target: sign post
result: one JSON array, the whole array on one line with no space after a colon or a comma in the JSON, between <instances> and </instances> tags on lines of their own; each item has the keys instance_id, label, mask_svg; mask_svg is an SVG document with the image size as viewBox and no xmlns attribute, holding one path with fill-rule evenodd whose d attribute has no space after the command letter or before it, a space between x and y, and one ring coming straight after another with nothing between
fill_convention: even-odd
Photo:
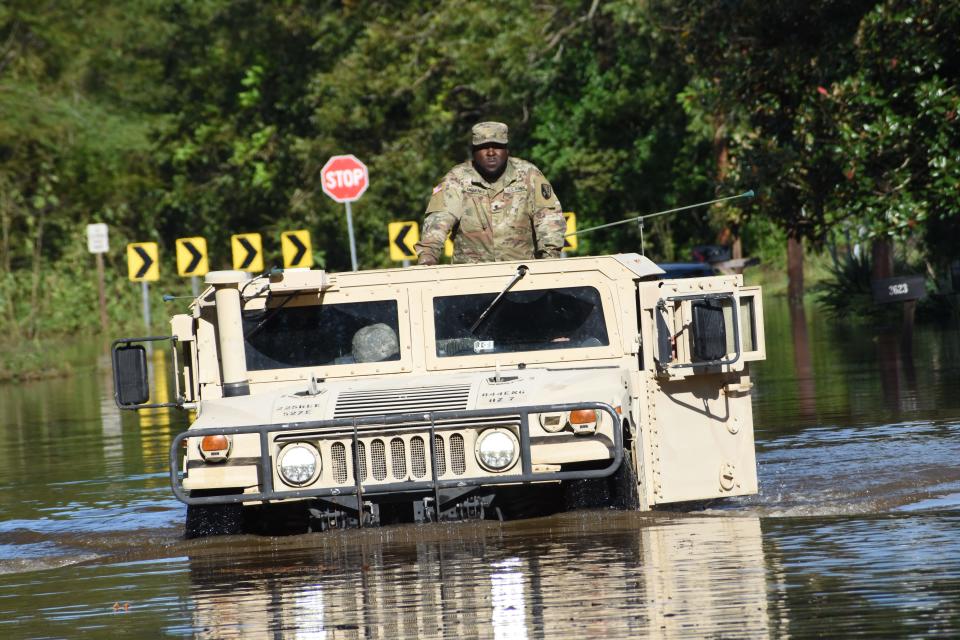
<instances>
[{"instance_id":1,"label":"sign post","mask_svg":"<svg viewBox=\"0 0 960 640\"><path fill-rule=\"evenodd\" d=\"M334 200L345 204L351 255L352 270L358 270L354 233L352 219L351 202L358 200L370 185L367 166L352 154L332 156L321 170L322 190Z\"/></svg>"},{"instance_id":2,"label":"sign post","mask_svg":"<svg viewBox=\"0 0 960 640\"><path fill-rule=\"evenodd\" d=\"M105 281L103 255L109 250L108 233L108 226L104 223L94 223L87 225L87 237L88 251L95 255L97 273L99 305L101 329L105 336L108 332L108 321L105 297Z\"/></svg>"}]
</instances>

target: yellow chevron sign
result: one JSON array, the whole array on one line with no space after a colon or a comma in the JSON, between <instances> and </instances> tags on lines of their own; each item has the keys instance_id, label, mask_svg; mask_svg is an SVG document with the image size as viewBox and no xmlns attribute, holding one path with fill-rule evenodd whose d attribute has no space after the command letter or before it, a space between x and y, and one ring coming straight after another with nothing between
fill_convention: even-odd
<instances>
[{"instance_id":1,"label":"yellow chevron sign","mask_svg":"<svg viewBox=\"0 0 960 640\"><path fill-rule=\"evenodd\" d=\"M566 226L565 234L576 233L576 214L573 212L565 212L564 215ZM577 250L577 235L566 235L564 239L564 244L563 251L568 252Z\"/></svg>"},{"instance_id":2,"label":"yellow chevron sign","mask_svg":"<svg viewBox=\"0 0 960 640\"><path fill-rule=\"evenodd\" d=\"M209 266L206 240L202 237L177 238L175 244L178 275L182 277L193 277L206 275L209 270Z\"/></svg>"},{"instance_id":3,"label":"yellow chevron sign","mask_svg":"<svg viewBox=\"0 0 960 640\"><path fill-rule=\"evenodd\" d=\"M417 256L414 246L419 240L419 227L417 221L388 222L389 251L391 260L397 261L410 260L416 260Z\"/></svg>"},{"instance_id":4,"label":"yellow chevron sign","mask_svg":"<svg viewBox=\"0 0 960 640\"><path fill-rule=\"evenodd\" d=\"M281 233L281 247L283 260L285 268L310 268L314 264L310 234L309 230L298 230L294 231L288 231Z\"/></svg>"},{"instance_id":5,"label":"yellow chevron sign","mask_svg":"<svg viewBox=\"0 0 960 640\"><path fill-rule=\"evenodd\" d=\"M154 242L128 243L126 252L127 256L129 280L136 282L154 282L159 280L158 244Z\"/></svg>"},{"instance_id":6,"label":"yellow chevron sign","mask_svg":"<svg viewBox=\"0 0 960 640\"><path fill-rule=\"evenodd\" d=\"M231 238L233 265L234 270L241 270L249 272L258 273L264 271L264 266L261 237L259 233L234 234Z\"/></svg>"}]
</instances>

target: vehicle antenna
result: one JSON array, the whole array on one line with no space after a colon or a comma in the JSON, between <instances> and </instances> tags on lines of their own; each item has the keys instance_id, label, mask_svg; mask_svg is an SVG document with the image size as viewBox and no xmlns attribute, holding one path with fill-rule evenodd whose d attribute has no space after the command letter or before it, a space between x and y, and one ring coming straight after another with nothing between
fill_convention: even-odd
<instances>
[{"instance_id":1,"label":"vehicle antenna","mask_svg":"<svg viewBox=\"0 0 960 640\"><path fill-rule=\"evenodd\" d=\"M725 201L742 198L751 198L755 196L753 189L740 194L684 206L657 212L629 218L627 219L578 230L564 235L566 237L580 235L597 230L636 221L640 223L641 243L641 252L643 252L643 244L642 240L643 230L643 222L645 219L691 209L702 206L714 204Z\"/></svg>"}]
</instances>

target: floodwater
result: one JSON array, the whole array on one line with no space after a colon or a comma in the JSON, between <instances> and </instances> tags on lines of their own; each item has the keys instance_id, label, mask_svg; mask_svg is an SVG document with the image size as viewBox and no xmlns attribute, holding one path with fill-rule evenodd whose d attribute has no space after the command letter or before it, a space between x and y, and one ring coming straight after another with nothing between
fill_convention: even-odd
<instances>
[{"instance_id":1,"label":"floodwater","mask_svg":"<svg viewBox=\"0 0 960 640\"><path fill-rule=\"evenodd\" d=\"M92 368L73 377L0 388L0 637L394 638L399 637L533 638L546 637L788 637L852 635L914 637L960 635L960 333L956 327L920 327L909 350L894 336L863 329L837 327L808 308L806 322L792 318L780 301L767 299L767 362L755 368L754 402L761 494L694 513L586 511L504 524L494 522L395 527L276 538L245 536L183 541L185 507L172 498L166 472L168 443L185 426L186 416L168 411L120 415L113 405L108 368Z\"/></svg>"}]
</instances>

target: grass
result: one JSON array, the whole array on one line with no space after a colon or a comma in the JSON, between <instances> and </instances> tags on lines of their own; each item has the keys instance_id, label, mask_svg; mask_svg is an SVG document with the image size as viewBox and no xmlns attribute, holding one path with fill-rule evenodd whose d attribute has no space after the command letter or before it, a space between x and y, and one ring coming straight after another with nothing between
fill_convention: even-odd
<instances>
[{"instance_id":1,"label":"grass","mask_svg":"<svg viewBox=\"0 0 960 640\"><path fill-rule=\"evenodd\" d=\"M750 286L761 286L765 296L778 296L782 297L787 295L788 283L787 274L784 267L761 264L755 267L747 268L744 273L744 283ZM831 271L831 257L825 252L820 254L806 253L804 263L804 287L805 297L811 297L815 287L824 282L828 281L832 278Z\"/></svg>"},{"instance_id":2,"label":"grass","mask_svg":"<svg viewBox=\"0 0 960 640\"><path fill-rule=\"evenodd\" d=\"M96 359L96 340L90 337L79 339L65 336L61 337L19 341L7 339L0 343L0 383L13 383L40 379L69 376L92 365Z\"/></svg>"}]
</instances>

